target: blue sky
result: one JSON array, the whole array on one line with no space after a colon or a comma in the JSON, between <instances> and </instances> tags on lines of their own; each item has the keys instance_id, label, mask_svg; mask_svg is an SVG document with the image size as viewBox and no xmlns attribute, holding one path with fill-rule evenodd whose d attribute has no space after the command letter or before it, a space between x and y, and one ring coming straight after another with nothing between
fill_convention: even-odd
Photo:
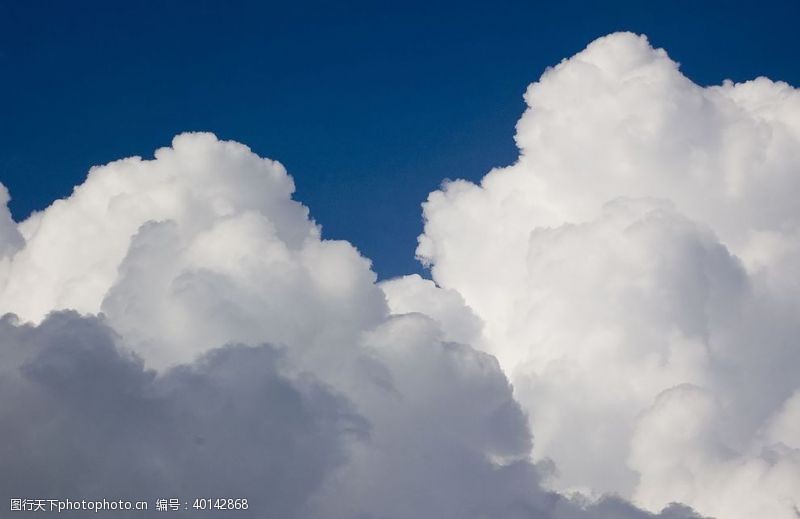
<instances>
[{"instance_id":1,"label":"blue sky","mask_svg":"<svg viewBox=\"0 0 800 519\"><path fill-rule=\"evenodd\" d=\"M381 278L422 270L412 255L422 226L419 203L446 178L480 179L490 168L515 161L514 126L523 109L522 92L547 67L576 52L598 36L618 30L639 31L681 63L683 72L699 84L712 84L728 78L739 81L762 75L798 84L796 23L800 16L798 2L559 2L409 3L349 2L290 5L266 2L178 1L150 2L84 2L0 1L0 179L12 193L11 208L17 220L69 193L92 166L130 155L150 156L179 132L200 129L250 145L258 154L282 161L296 180L298 198L308 206L328 237L350 240L372 261Z\"/></svg>"}]
</instances>

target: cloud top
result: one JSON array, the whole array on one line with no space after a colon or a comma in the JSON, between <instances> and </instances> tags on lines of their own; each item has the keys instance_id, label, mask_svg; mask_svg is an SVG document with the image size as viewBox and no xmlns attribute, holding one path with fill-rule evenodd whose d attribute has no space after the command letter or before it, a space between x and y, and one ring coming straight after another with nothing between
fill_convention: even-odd
<instances>
[{"instance_id":1,"label":"cloud top","mask_svg":"<svg viewBox=\"0 0 800 519\"><path fill-rule=\"evenodd\" d=\"M645 37L622 32L601 38L548 71L524 94L528 107L517 125L518 162L489 172L478 185L462 180L447 183L424 203L425 228L417 252L441 288L458 293L483 323L483 339L474 343L497 356L530 418L536 458L552 458L560 473L550 483L560 489L590 489L617 492L655 511L673 499L689 503L705 514L731 519L750 517L794 518L800 502L796 440L783 433L795 419L793 401L799 385L793 373L800 367L796 314L799 308L800 213L794 197L800 190L800 92L786 84L762 78L739 84L702 87L687 79L663 50L652 48Z\"/></svg>"}]
</instances>

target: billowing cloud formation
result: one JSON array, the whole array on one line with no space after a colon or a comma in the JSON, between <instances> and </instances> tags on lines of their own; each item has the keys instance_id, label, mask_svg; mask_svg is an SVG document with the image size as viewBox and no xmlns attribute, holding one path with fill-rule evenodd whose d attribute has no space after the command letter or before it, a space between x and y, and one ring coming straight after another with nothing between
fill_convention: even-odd
<instances>
[{"instance_id":1,"label":"billowing cloud formation","mask_svg":"<svg viewBox=\"0 0 800 519\"><path fill-rule=\"evenodd\" d=\"M796 375L800 367L800 205L800 91L766 79L704 88L685 78L663 50L653 49L644 37L619 33L595 41L587 49L546 72L524 95L529 107L517 125L518 162L485 175L479 186L465 181L448 182L424 204L425 227L417 253L432 269L433 280L444 290L457 292L482 323L482 338L472 343L497 356L533 426L535 458L553 460L558 472L549 482L554 488L616 492L653 511L672 501L685 502L704 514L729 519L760 517L795 519L800 508L800 380Z\"/></svg>"},{"instance_id":2,"label":"billowing cloud formation","mask_svg":"<svg viewBox=\"0 0 800 519\"><path fill-rule=\"evenodd\" d=\"M95 168L70 197L16 225L6 211L0 214L2 246L0 311L12 313L0 320L0 478L1 498L130 499L176 498L190 502L196 497L248 498L250 509L236 512L240 517L399 518L464 518L643 519L651 516L619 498L570 498L544 490L540 481L550 466L530 463L531 437L528 423L496 358L463 342L483 340L482 324L460 295L414 276L377 285L368 261L346 242L324 240L303 206L292 200L293 183L280 164L258 157L242 144L219 141L211 134L183 134L149 160L131 158ZM696 517L689 509L676 505L665 508L661 518Z\"/></svg>"},{"instance_id":3,"label":"billowing cloud formation","mask_svg":"<svg viewBox=\"0 0 800 519\"><path fill-rule=\"evenodd\" d=\"M320 241L318 227L308 219L308 210L291 198L294 183L279 163L260 158L238 143L217 141L211 134L186 134L175 138L172 148L158 149L155 160L127 159L94 169L68 200L61 200L19 225L26 246L6 261L8 274L0 300L0 309L35 322L54 309L72 309L93 314L102 310L113 326L155 367L192 359L195 354L228 342L318 343L355 340L352 334L377 323L385 311L385 303L366 261L346 242Z\"/></svg>"},{"instance_id":4,"label":"billowing cloud formation","mask_svg":"<svg viewBox=\"0 0 800 519\"><path fill-rule=\"evenodd\" d=\"M367 434L367 424L352 411L347 402L307 377L288 377L282 373L280 353L269 347L228 347L213 351L190 366L183 366L160 375L143 369L141 360L118 349L113 332L96 319L83 319L73 313L53 314L38 327L16 326L7 316L0 324L3 348L0 352L0 385L4 395L0 412L3 444L0 481L5 497L129 500L217 496L249 499L250 510L236 512L248 516L267 505L276 517L300 517L309 495L320 485L324 476L343 462L346 437ZM86 511L72 514L86 518Z\"/></svg>"}]
</instances>

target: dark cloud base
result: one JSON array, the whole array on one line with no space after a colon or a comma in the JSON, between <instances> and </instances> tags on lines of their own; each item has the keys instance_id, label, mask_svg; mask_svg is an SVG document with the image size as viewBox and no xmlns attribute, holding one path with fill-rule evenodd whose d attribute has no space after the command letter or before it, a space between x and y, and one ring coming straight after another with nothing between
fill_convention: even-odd
<instances>
[{"instance_id":1,"label":"dark cloud base","mask_svg":"<svg viewBox=\"0 0 800 519\"><path fill-rule=\"evenodd\" d=\"M154 513L155 499L177 498L190 503L190 511L168 512L176 516L278 518L311 517L310 500L325 480L348 462L348 443L370 443L370 424L348 400L306 374L288 374L281 349L267 345L255 346L231 345L212 350L194 362L173 368L161 374L145 368L141 359L123 349L115 333L97 317L83 317L71 311L51 314L38 326L19 324L11 313L0 320L0 433L0 486L5 507L11 498L148 501L152 512L106 511L116 517L139 517ZM504 500L471 507L468 517L637 519L653 517L612 496L592 505L540 490L535 467L523 461L483 474L490 489ZM200 497L246 498L250 508L233 512L191 510L191 500ZM664 519L698 517L682 506L672 506L656 517ZM397 517L388 500L385 516L366 503L362 518ZM473 476L454 473L449 483L458 493ZM441 452L452 451L445 433L437 439ZM395 498L414 501L414 497L398 487ZM86 517L87 512L62 512L58 517ZM400 463L397 471L409 470Z\"/></svg>"},{"instance_id":2,"label":"dark cloud base","mask_svg":"<svg viewBox=\"0 0 800 519\"><path fill-rule=\"evenodd\" d=\"M0 321L0 385L4 397L0 401L0 436L2 440L0 483L4 507L11 498L142 500L154 501L159 498L248 498L250 510L236 512L236 517L303 517L303 504L330 471L345 461L343 441L369 434L366 421L355 414L347 401L308 376L290 377L281 372L282 352L270 346L226 346L212 351L192 364L177 367L161 375L145 369L141 360L117 347L114 333L97 318L85 318L71 312L53 314L39 326L17 326L9 314Z\"/></svg>"}]
</instances>

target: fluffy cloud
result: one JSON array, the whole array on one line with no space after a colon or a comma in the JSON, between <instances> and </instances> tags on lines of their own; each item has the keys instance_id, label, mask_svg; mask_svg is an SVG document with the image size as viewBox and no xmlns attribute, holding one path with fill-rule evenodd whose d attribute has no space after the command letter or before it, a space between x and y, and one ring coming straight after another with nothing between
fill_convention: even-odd
<instances>
[{"instance_id":1,"label":"fluffy cloud","mask_svg":"<svg viewBox=\"0 0 800 519\"><path fill-rule=\"evenodd\" d=\"M417 252L442 290L457 292L483 324L482 337L472 343L497 357L531 421L536 459L552 459L558 471L548 482L556 489L616 492L654 511L674 500L686 502L704 514L730 519L754 517L793 518L800 506L797 393L800 352L797 312L800 308L800 213L795 198L800 189L800 91L761 77L748 83L701 87L688 80L663 50L653 49L643 36L616 34L594 41L587 49L547 71L524 95L529 107L517 125L518 162L492 171L477 185L464 181L448 182L424 203L425 228Z\"/></svg>"},{"instance_id":2,"label":"fluffy cloud","mask_svg":"<svg viewBox=\"0 0 800 519\"><path fill-rule=\"evenodd\" d=\"M613 496L595 501L571 499L541 490L539 470L525 459L531 443L524 416L511 396L511 389L493 357L464 345L438 342L439 326L429 318L419 315L392 318L366 336L360 361L351 367L351 384L344 388L355 403L308 372L295 373L283 350L269 346L231 345L211 350L194 361L159 372L146 369L141 359L126 349L120 337L99 318L58 311L48 316L37 326L20 324L9 314L0 321L0 384L4 397L0 402L2 498L148 501L152 510L156 499L176 497L189 502L189 509L171 512L184 517L198 514L191 509L192 497L231 497L248 499L248 509L234 512L242 517L400 518L404 517L457 518L646 519L654 517ZM688 519L698 517L685 507L669 505L659 519ZM64 517L85 517L86 511L66 511ZM217 518L230 513L205 510L201 514ZM114 512L121 517L141 517L141 512Z\"/></svg>"},{"instance_id":3,"label":"fluffy cloud","mask_svg":"<svg viewBox=\"0 0 800 519\"><path fill-rule=\"evenodd\" d=\"M419 313L429 316L441 325L445 340L474 345L481 340L482 322L464 302L463 298L456 292L452 290L445 290L438 287L431 281L415 274L381 282L380 286L385 294L390 310L394 314Z\"/></svg>"},{"instance_id":4,"label":"fluffy cloud","mask_svg":"<svg viewBox=\"0 0 800 519\"><path fill-rule=\"evenodd\" d=\"M251 506L241 517L402 518L595 518L640 519L652 516L617 498L569 498L542 489L542 478L551 466L530 463L531 435L528 422L496 357L459 342L482 341L481 323L459 295L414 276L377 285L369 263L348 242L324 240L303 206L292 200L293 182L279 163L258 157L242 144L220 141L210 134L183 134L149 160L131 158L95 168L73 194L16 226L4 212L0 217L4 245L0 309L9 313L0 322L0 485L3 497L144 500L208 497L248 498ZM686 507L668 506L662 518L695 517Z\"/></svg>"},{"instance_id":5,"label":"fluffy cloud","mask_svg":"<svg viewBox=\"0 0 800 519\"><path fill-rule=\"evenodd\" d=\"M800 94L787 85L765 80L703 88L686 79L667 55L633 34L616 34L594 42L584 51L549 70L525 93L529 107L517 126L518 162L489 173L479 185L457 180L432 193L424 206L425 226L417 254L431 266L433 281L411 276L377 283L368 261L348 242L325 240L305 207L292 199L293 180L279 163L258 157L245 146L203 134L182 134L150 160L131 158L95 168L71 196L16 224L5 207L0 211L0 313L10 313L0 321L0 486L4 497L155 499L159 497L249 497L254 506L242 516L266 517L643 519L697 517L684 503L719 519L795 517L800 503L800 360L798 312L800 308L800 215L793 197L800 187Z\"/></svg>"},{"instance_id":6,"label":"fluffy cloud","mask_svg":"<svg viewBox=\"0 0 800 519\"><path fill-rule=\"evenodd\" d=\"M348 402L310 378L285 375L280 352L267 346L255 347L232 346L215 350L193 363L160 374L144 369L141 360L119 348L114 332L95 318L83 318L73 313L52 314L39 327L17 326L8 315L0 324L3 348L0 352L0 386L3 392L0 408L2 439L0 482L6 507L10 498L92 500L149 500L151 510L158 498L225 497L249 499L249 510L236 513L246 517L262 517L266 506L275 516L304 517L308 498L329 472L345 461L346 441L368 433L368 424L351 410ZM73 513L73 517L86 517L86 511Z\"/></svg>"}]
</instances>

